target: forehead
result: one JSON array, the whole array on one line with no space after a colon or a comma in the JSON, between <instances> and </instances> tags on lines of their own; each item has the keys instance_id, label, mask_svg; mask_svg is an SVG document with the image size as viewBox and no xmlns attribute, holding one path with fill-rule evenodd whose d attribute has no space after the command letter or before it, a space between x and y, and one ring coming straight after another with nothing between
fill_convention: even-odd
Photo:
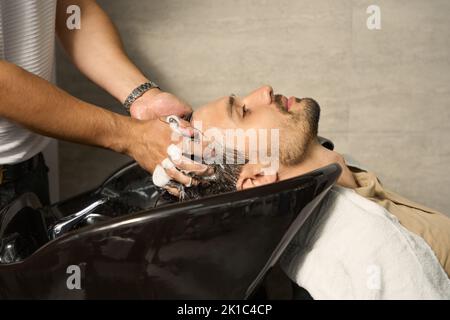
<instances>
[{"instance_id":1,"label":"forehead","mask_svg":"<svg viewBox=\"0 0 450 320\"><path fill-rule=\"evenodd\" d=\"M203 111L201 112L208 111L220 111L220 109L225 109L225 107L227 104L229 100L229 98L228 96L224 96L220 98L219 98L208 103L198 108L198 111Z\"/></svg>"},{"instance_id":2,"label":"forehead","mask_svg":"<svg viewBox=\"0 0 450 320\"><path fill-rule=\"evenodd\" d=\"M196 109L191 120L196 121L201 121L204 128L212 127L227 128L234 128L235 125L230 115L229 108L230 96L226 96L218 99L200 107Z\"/></svg>"}]
</instances>

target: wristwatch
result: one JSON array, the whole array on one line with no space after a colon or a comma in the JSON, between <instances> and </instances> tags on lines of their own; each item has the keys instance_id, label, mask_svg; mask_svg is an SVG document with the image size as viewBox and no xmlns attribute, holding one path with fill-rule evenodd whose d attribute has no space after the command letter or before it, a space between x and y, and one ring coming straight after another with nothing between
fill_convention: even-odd
<instances>
[{"instance_id":1,"label":"wristwatch","mask_svg":"<svg viewBox=\"0 0 450 320\"><path fill-rule=\"evenodd\" d=\"M130 108L133 102L141 96L147 91L153 88L158 88L159 90L159 86L155 83L151 81L142 84L133 90L129 96L128 96L123 104L123 105L128 112L130 112Z\"/></svg>"}]
</instances>

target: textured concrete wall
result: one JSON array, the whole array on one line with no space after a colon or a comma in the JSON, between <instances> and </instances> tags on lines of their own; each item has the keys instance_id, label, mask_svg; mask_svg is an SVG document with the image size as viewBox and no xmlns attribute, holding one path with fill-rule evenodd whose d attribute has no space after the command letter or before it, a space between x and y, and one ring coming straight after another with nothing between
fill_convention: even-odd
<instances>
[{"instance_id":1,"label":"textured concrete wall","mask_svg":"<svg viewBox=\"0 0 450 320\"><path fill-rule=\"evenodd\" d=\"M316 97L322 107L320 134L334 140L337 150L351 155L379 174L385 185L410 198L446 212L450 212L450 143L450 54L450 0L387 0L383 1L319 0L314 1L300 0L259 1L253 0L175 0L153 1L132 0L98 1L112 17L122 36L129 55L149 76L164 88L181 96L195 106L229 93L244 94L263 84L271 84L276 91L288 95ZM65 197L96 184L114 167L128 160L108 152L64 143L61 148L62 166L62 196ZM61 86L77 96L92 102L118 110L115 101L84 78L58 53L58 78ZM381 7L381 30L369 31L366 26L366 9L372 3ZM84 173L83 180L80 184L80 168ZM111 162L105 166L105 158Z\"/></svg>"}]
</instances>

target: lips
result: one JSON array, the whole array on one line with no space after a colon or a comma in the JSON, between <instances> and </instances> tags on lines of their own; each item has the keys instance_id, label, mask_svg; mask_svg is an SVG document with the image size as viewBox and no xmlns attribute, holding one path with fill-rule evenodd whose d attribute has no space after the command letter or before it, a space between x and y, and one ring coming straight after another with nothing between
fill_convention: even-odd
<instances>
[{"instance_id":1,"label":"lips","mask_svg":"<svg viewBox=\"0 0 450 320\"><path fill-rule=\"evenodd\" d=\"M290 110L292 106L296 101L295 98L296 100L296 98L292 96L288 99L287 103L287 107L288 111Z\"/></svg>"},{"instance_id":2,"label":"lips","mask_svg":"<svg viewBox=\"0 0 450 320\"><path fill-rule=\"evenodd\" d=\"M276 94L278 95L275 95L275 101L279 108L282 109L283 109L288 112L291 110L296 101L296 98L294 97L290 97L289 99L286 97L280 94Z\"/></svg>"},{"instance_id":3,"label":"lips","mask_svg":"<svg viewBox=\"0 0 450 320\"><path fill-rule=\"evenodd\" d=\"M286 110L289 110L289 104L288 100L285 96L281 96L281 102L283 106L284 106Z\"/></svg>"}]
</instances>

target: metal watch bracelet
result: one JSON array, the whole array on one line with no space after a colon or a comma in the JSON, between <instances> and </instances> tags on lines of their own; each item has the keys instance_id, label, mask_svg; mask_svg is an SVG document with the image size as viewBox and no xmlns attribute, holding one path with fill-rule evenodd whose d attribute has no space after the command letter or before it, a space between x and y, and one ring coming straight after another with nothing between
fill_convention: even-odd
<instances>
[{"instance_id":1,"label":"metal watch bracelet","mask_svg":"<svg viewBox=\"0 0 450 320\"><path fill-rule=\"evenodd\" d=\"M133 102L140 97L147 91L153 88L158 88L159 90L159 86L155 83L151 81L142 84L134 89L131 93L126 99L123 105L128 112L130 112L130 108Z\"/></svg>"}]
</instances>

